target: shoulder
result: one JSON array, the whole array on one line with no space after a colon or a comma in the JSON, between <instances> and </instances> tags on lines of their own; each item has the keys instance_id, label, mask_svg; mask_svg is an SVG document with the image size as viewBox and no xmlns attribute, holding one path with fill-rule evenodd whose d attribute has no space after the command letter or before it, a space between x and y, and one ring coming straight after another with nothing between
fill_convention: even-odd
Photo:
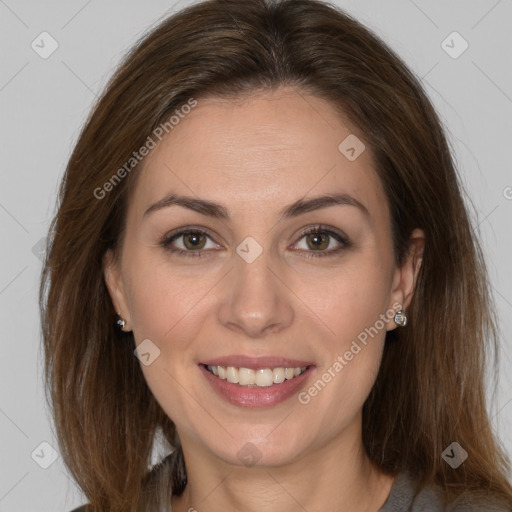
<instances>
[{"instance_id":1,"label":"shoulder","mask_svg":"<svg viewBox=\"0 0 512 512\"><path fill-rule=\"evenodd\" d=\"M408 473L400 473L396 478L387 500L379 512L511 512L509 508L495 504L479 502L470 502L463 496L455 502L447 506L443 505L442 493L440 488L431 485L424 488L416 494L416 482Z\"/></svg>"},{"instance_id":2,"label":"shoulder","mask_svg":"<svg viewBox=\"0 0 512 512\"><path fill-rule=\"evenodd\" d=\"M507 507L503 504L501 504L479 500L478 502L472 501L466 501L463 499L459 500L450 507L448 512L511 512L512 508Z\"/></svg>"},{"instance_id":3,"label":"shoulder","mask_svg":"<svg viewBox=\"0 0 512 512\"><path fill-rule=\"evenodd\" d=\"M79 507L74 509L71 511L69 512L88 512L89 510L88 505L83 505Z\"/></svg>"},{"instance_id":4,"label":"shoulder","mask_svg":"<svg viewBox=\"0 0 512 512\"><path fill-rule=\"evenodd\" d=\"M397 475L389 495L383 506L378 512L434 512L443 511L442 505L441 494L435 488L429 487L423 489L417 494L415 494L416 486L416 482L406 471Z\"/></svg>"}]
</instances>

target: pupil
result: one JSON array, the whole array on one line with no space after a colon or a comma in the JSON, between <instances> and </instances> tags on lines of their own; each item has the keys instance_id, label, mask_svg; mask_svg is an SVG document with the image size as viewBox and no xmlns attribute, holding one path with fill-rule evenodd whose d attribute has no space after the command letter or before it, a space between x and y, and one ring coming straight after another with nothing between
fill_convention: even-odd
<instances>
[{"instance_id":1,"label":"pupil","mask_svg":"<svg viewBox=\"0 0 512 512\"><path fill-rule=\"evenodd\" d=\"M200 246L202 247L201 240L202 234L198 233L189 233L185 238L185 245L189 248L197 248Z\"/></svg>"},{"instance_id":2,"label":"pupil","mask_svg":"<svg viewBox=\"0 0 512 512\"><path fill-rule=\"evenodd\" d=\"M310 240L314 241L313 242L314 248L318 249L319 248L324 248L326 239L327 238L325 234L319 234L315 233L315 234L310 235Z\"/></svg>"}]
</instances>

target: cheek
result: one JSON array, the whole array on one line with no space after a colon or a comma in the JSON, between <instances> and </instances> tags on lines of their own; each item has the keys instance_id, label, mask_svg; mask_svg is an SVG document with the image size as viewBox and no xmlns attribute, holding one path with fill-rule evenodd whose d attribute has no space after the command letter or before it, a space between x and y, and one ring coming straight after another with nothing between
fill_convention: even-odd
<instances>
[{"instance_id":1,"label":"cheek","mask_svg":"<svg viewBox=\"0 0 512 512\"><path fill-rule=\"evenodd\" d=\"M314 315L318 323L327 334L331 349L340 350L366 328L370 328L388 308L390 296L390 288L391 264L379 257L379 251L365 249L349 255L336 266L329 269L309 271L304 267L300 269L300 279L295 284L293 289L295 294L309 309ZM382 331L382 321L377 326Z\"/></svg>"},{"instance_id":2,"label":"cheek","mask_svg":"<svg viewBox=\"0 0 512 512\"><path fill-rule=\"evenodd\" d=\"M323 359L314 381L302 396L301 403L310 408L311 417L320 417L322 410L329 409L333 428L352 419L360 410L372 387L379 370L387 329L387 321L393 317L388 309L390 294L389 280L390 272L376 251L352 259L334 273L320 286L321 280L306 278L302 281L301 294L308 298L308 306L314 311L325 334L322 338Z\"/></svg>"},{"instance_id":3,"label":"cheek","mask_svg":"<svg viewBox=\"0 0 512 512\"><path fill-rule=\"evenodd\" d=\"M142 257L132 253L132 261L127 260L127 269L130 276L128 289L129 303L136 345L150 341L154 345L149 345L157 356L149 365L142 364L141 368L150 389L169 417L193 416L194 401L189 396L201 397L201 390L195 389L195 381L191 378L198 370L193 359L194 353L191 348L195 340L206 337L200 333L204 328L207 312L212 310L215 299L214 293L207 293L219 279L215 276L172 266L161 258Z\"/></svg>"},{"instance_id":4,"label":"cheek","mask_svg":"<svg viewBox=\"0 0 512 512\"><path fill-rule=\"evenodd\" d=\"M170 276L167 270L154 268L134 284L132 304L133 310L133 331L137 346L149 339L154 345L157 356L150 365L140 365L146 381L156 399L170 418L193 418L197 413L197 402L190 397L201 397L200 390L196 389L196 382L198 369L194 361L193 342L199 337L204 321L204 312L210 298L206 297L203 289L197 285L197 280L193 282L182 277Z\"/></svg>"},{"instance_id":5,"label":"cheek","mask_svg":"<svg viewBox=\"0 0 512 512\"><path fill-rule=\"evenodd\" d=\"M178 337L189 339L192 333L183 331L201 327L196 318L204 311L205 306L211 298L207 293L214 283L214 276L210 276L206 273L201 274L183 267L173 267L161 257L145 257L141 256L131 265L129 293L134 334L137 341L147 338L153 339L159 346L167 343L170 338L179 343Z\"/></svg>"}]
</instances>

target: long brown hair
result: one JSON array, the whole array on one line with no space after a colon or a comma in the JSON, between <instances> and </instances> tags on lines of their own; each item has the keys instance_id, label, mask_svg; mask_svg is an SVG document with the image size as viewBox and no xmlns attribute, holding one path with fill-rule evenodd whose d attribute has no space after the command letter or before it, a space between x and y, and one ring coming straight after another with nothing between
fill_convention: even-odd
<instances>
[{"instance_id":1,"label":"long brown hair","mask_svg":"<svg viewBox=\"0 0 512 512\"><path fill-rule=\"evenodd\" d=\"M427 239L407 328L388 332L380 373L363 410L363 439L369 458L390 475L407 469L421 484L440 483L448 500L461 495L491 497L512 503L512 490L507 480L508 462L494 437L486 410L483 366L490 353L496 355L498 331L482 253L471 226L461 186L443 127L419 81L384 43L355 20L332 5L314 0L210 0L195 4L166 19L142 39L125 58L94 107L76 143L61 184L58 211L51 226L40 294L48 397L53 408L62 457L95 511L144 510L152 504L167 505L170 492L180 494L186 484L186 469L174 426L151 394L134 353L134 337L115 329L115 314L103 277L102 258L108 249L117 249L123 233L128 196L140 168L125 166L154 130L183 104L209 95L230 98L285 86L323 98L350 119L371 151L391 208L395 259L402 263L412 229L422 228ZM149 474L148 463L155 433L159 428L177 450ZM456 440L470 455L458 469L452 469L441 457L442 451Z\"/></svg>"}]
</instances>

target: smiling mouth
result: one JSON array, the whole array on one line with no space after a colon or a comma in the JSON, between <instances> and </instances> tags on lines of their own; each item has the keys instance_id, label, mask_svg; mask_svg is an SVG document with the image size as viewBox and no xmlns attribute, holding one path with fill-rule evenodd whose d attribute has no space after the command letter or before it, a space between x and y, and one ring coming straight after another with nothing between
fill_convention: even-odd
<instances>
[{"instance_id":1,"label":"smiling mouth","mask_svg":"<svg viewBox=\"0 0 512 512\"><path fill-rule=\"evenodd\" d=\"M213 365L203 365L210 373L220 379L233 384L237 384L242 387L268 387L277 386L288 380L292 380L305 372L309 368L308 366L291 368L282 367L253 369L240 367Z\"/></svg>"}]
</instances>

